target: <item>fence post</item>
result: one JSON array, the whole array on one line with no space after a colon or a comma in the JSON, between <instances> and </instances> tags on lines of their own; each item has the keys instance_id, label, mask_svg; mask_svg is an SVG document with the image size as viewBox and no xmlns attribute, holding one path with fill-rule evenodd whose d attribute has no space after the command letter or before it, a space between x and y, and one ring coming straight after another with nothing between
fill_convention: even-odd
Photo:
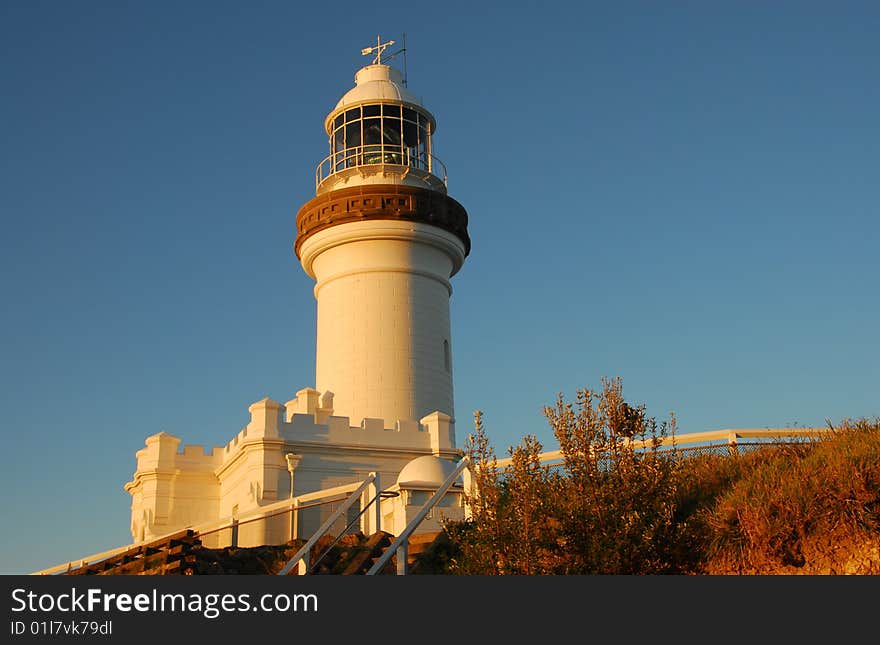
<instances>
[{"instance_id":1,"label":"fence post","mask_svg":"<svg viewBox=\"0 0 880 645\"><path fill-rule=\"evenodd\" d=\"M371 528L372 518L370 514L365 512L370 501L378 492L374 480L361 495L360 502L360 508L361 514L359 523L361 532L367 535L371 534Z\"/></svg>"},{"instance_id":2,"label":"fence post","mask_svg":"<svg viewBox=\"0 0 880 645\"><path fill-rule=\"evenodd\" d=\"M728 434L728 450L730 455L733 456L738 455L737 436L736 431L730 431Z\"/></svg>"}]
</instances>

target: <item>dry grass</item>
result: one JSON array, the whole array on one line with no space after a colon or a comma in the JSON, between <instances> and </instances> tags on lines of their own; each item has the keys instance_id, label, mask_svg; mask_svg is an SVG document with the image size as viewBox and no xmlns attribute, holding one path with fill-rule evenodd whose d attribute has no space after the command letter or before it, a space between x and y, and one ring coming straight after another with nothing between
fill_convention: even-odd
<instances>
[{"instance_id":1,"label":"dry grass","mask_svg":"<svg viewBox=\"0 0 880 645\"><path fill-rule=\"evenodd\" d=\"M805 571L846 572L878 572L880 561L870 564L870 554L880 543L880 420L842 421L832 437L819 441L767 450L746 457L730 459L725 472L734 472L713 503L697 510L697 520L704 526L708 541L706 551L706 571L712 573L760 573ZM865 561L854 566L852 559Z\"/></svg>"}]
</instances>

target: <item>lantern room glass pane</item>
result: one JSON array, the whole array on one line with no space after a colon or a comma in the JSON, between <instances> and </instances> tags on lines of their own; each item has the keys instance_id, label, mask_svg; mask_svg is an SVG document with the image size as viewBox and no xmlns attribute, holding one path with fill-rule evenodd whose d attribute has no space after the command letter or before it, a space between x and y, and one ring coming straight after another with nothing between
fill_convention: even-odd
<instances>
[{"instance_id":1,"label":"lantern room glass pane","mask_svg":"<svg viewBox=\"0 0 880 645\"><path fill-rule=\"evenodd\" d=\"M346 123L352 122L360 119L360 107L345 111L345 119Z\"/></svg>"},{"instance_id":2,"label":"lantern room glass pane","mask_svg":"<svg viewBox=\"0 0 880 645\"><path fill-rule=\"evenodd\" d=\"M363 129L363 141L364 145L381 144L382 140L381 129L381 120L377 118L375 119L365 119Z\"/></svg>"},{"instance_id":3,"label":"lantern room glass pane","mask_svg":"<svg viewBox=\"0 0 880 645\"><path fill-rule=\"evenodd\" d=\"M335 128L333 129L338 128L342 126L344 122L344 116L345 115L341 114L335 118L333 126Z\"/></svg>"},{"instance_id":4,"label":"lantern room glass pane","mask_svg":"<svg viewBox=\"0 0 880 645\"><path fill-rule=\"evenodd\" d=\"M363 108L363 116L366 117L381 116L381 105L364 105Z\"/></svg>"},{"instance_id":5,"label":"lantern room glass pane","mask_svg":"<svg viewBox=\"0 0 880 645\"><path fill-rule=\"evenodd\" d=\"M357 122L347 123L345 127L345 147L350 149L361 145L361 121L355 121Z\"/></svg>"},{"instance_id":6,"label":"lantern room glass pane","mask_svg":"<svg viewBox=\"0 0 880 645\"><path fill-rule=\"evenodd\" d=\"M401 132L401 122L399 118L389 117L383 117L383 131L384 159L385 163L402 164Z\"/></svg>"},{"instance_id":7,"label":"lantern room glass pane","mask_svg":"<svg viewBox=\"0 0 880 645\"><path fill-rule=\"evenodd\" d=\"M418 160L417 167L426 170L428 169L428 138L427 131L423 128L419 126L419 137L417 153Z\"/></svg>"},{"instance_id":8,"label":"lantern room glass pane","mask_svg":"<svg viewBox=\"0 0 880 645\"><path fill-rule=\"evenodd\" d=\"M401 106L394 104L383 104L382 108L383 116L388 117L393 117L400 118L401 110Z\"/></svg>"},{"instance_id":9,"label":"lantern room glass pane","mask_svg":"<svg viewBox=\"0 0 880 645\"><path fill-rule=\"evenodd\" d=\"M404 120L403 125L403 145L409 147L418 145L418 129L415 124Z\"/></svg>"},{"instance_id":10,"label":"lantern room glass pane","mask_svg":"<svg viewBox=\"0 0 880 645\"><path fill-rule=\"evenodd\" d=\"M383 142L387 145L400 146L401 140L401 123L399 119L385 117L383 120Z\"/></svg>"},{"instance_id":11,"label":"lantern room glass pane","mask_svg":"<svg viewBox=\"0 0 880 645\"><path fill-rule=\"evenodd\" d=\"M399 118L389 117L383 117L383 129L384 163L402 164L401 130L401 122Z\"/></svg>"},{"instance_id":12,"label":"lantern room glass pane","mask_svg":"<svg viewBox=\"0 0 880 645\"><path fill-rule=\"evenodd\" d=\"M405 149L405 159L404 163L407 165L417 166L418 148L418 128L416 124L408 121L403 121L403 139L402 143Z\"/></svg>"}]
</instances>

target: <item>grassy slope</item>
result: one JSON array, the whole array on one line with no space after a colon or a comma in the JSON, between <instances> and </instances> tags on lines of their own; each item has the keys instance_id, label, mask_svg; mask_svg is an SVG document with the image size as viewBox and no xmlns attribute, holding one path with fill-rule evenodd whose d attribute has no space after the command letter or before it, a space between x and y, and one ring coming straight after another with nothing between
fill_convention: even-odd
<instances>
[{"instance_id":1,"label":"grassy slope","mask_svg":"<svg viewBox=\"0 0 880 645\"><path fill-rule=\"evenodd\" d=\"M704 539L705 573L720 574L737 573L880 574L880 421L843 422L833 437L807 444L786 446L739 457L696 460L687 473L687 483L683 492L695 509L691 519Z\"/></svg>"}]
</instances>

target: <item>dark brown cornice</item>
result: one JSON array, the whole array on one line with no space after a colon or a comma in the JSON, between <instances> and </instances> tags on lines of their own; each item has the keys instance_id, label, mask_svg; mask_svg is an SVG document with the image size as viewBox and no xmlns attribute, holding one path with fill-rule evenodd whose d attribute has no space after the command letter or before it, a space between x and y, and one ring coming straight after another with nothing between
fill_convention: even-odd
<instances>
[{"instance_id":1,"label":"dark brown cornice","mask_svg":"<svg viewBox=\"0 0 880 645\"><path fill-rule=\"evenodd\" d=\"M301 207L296 217L297 234L294 249L299 258L301 245L310 235L338 224L367 220L407 220L433 225L454 234L464 243L466 256L470 250L470 241L467 231L468 216L465 207L447 195L430 189L403 185L372 184L337 190L316 196Z\"/></svg>"}]
</instances>

